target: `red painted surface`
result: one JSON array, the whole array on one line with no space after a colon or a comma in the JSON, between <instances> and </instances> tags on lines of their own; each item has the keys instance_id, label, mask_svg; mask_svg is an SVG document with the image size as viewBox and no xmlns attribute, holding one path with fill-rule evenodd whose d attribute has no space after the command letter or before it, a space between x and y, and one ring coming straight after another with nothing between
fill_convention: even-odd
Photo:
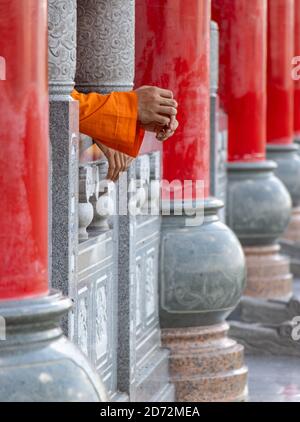
<instances>
[{"instance_id":1,"label":"red painted surface","mask_svg":"<svg viewBox=\"0 0 300 422\"><path fill-rule=\"evenodd\" d=\"M1 142L0 159L0 194L1 202L0 225L0 299L14 299L43 294L48 292L47 261L47 237L48 167L48 120L47 65L47 0L0 0L0 55L6 60L6 81L0 81L0 138Z\"/></svg>"},{"instance_id":2,"label":"red painted surface","mask_svg":"<svg viewBox=\"0 0 300 422\"><path fill-rule=\"evenodd\" d=\"M268 100L267 125L267 142L275 144L289 144L293 142L294 126L293 119L294 113L293 109L294 105L294 82L291 75L292 69L292 59L294 55L294 0L268 0L268 68L267 72Z\"/></svg>"},{"instance_id":3,"label":"red painted surface","mask_svg":"<svg viewBox=\"0 0 300 422\"><path fill-rule=\"evenodd\" d=\"M299 138L300 134L300 66L299 68L300 62L300 0L295 0L295 26L294 30L295 38L295 44L294 57L298 57L297 62L297 66L298 67L294 66L295 76L299 79L294 81L294 131Z\"/></svg>"},{"instance_id":4,"label":"red painted surface","mask_svg":"<svg viewBox=\"0 0 300 422\"><path fill-rule=\"evenodd\" d=\"M265 159L266 134L266 21L266 0L212 0L212 18L219 24L220 36L220 84L219 93L222 106L228 115L228 161L257 161Z\"/></svg>"},{"instance_id":5,"label":"red painted surface","mask_svg":"<svg viewBox=\"0 0 300 422\"><path fill-rule=\"evenodd\" d=\"M205 180L205 195L209 194L209 35L210 1L186 0L136 0L136 85L156 85L172 90L179 104L178 115L180 126L175 135L163 144L163 178L169 181L178 180Z\"/></svg>"}]
</instances>

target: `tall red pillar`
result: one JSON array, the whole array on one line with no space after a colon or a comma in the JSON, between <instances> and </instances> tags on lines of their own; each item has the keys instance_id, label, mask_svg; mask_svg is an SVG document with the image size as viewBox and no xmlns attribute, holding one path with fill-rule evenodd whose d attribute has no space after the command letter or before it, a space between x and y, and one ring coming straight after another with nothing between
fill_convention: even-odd
<instances>
[{"instance_id":1,"label":"tall red pillar","mask_svg":"<svg viewBox=\"0 0 300 422\"><path fill-rule=\"evenodd\" d=\"M267 118L267 140L269 144L288 145L293 143L294 131L294 115L293 110L294 102L294 84L291 73L292 67L292 59L294 55L294 0L268 0L268 49L267 72L267 93L268 97Z\"/></svg>"},{"instance_id":2,"label":"tall red pillar","mask_svg":"<svg viewBox=\"0 0 300 422\"><path fill-rule=\"evenodd\" d=\"M209 69L207 61L209 54L209 6L208 2L199 2L188 0L187 2L166 0L165 5L159 0L157 5L150 7L149 2L145 1L143 6L141 1L137 1L137 25L140 26L139 15L143 7L149 14L147 31L140 31L141 35L136 39L136 84L146 84L157 85L173 91L176 98L180 98L180 105L178 117L180 125L172 140L163 144L163 178L171 182L177 179L183 183L187 180L195 181L200 180L204 182L205 197L209 196ZM181 29L180 34L184 31L185 43L173 36L176 28ZM161 25L166 25L163 31L157 34L158 21L163 21ZM194 13L192 24L188 25L189 20ZM196 194L195 189L193 195L194 200ZM158 15L163 11L163 17ZM196 18L199 19L196 26ZM196 118L201 115L201 119ZM155 38L150 39L151 35Z\"/></svg>"},{"instance_id":3,"label":"tall red pillar","mask_svg":"<svg viewBox=\"0 0 300 422\"><path fill-rule=\"evenodd\" d=\"M102 385L94 374L85 360L77 350L63 335L59 325L60 317L70 309L70 300L62 297L61 293L53 291L48 292L47 243L48 227L48 122L47 59L47 0L0 0L0 55L5 63L6 75L0 82L0 137L1 141L0 164L0 190L2 205L0 216L1 229L0 240L0 329L1 335L0 348L0 401L75 401L88 400L97 401L105 397Z\"/></svg>"},{"instance_id":4,"label":"tall red pillar","mask_svg":"<svg viewBox=\"0 0 300 422\"><path fill-rule=\"evenodd\" d=\"M179 128L174 136L163 144L163 177L167 183L178 182L168 208L165 184L163 191L163 210L170 209L170 214L163 212L162 221L160 275L160 322L163 329L162 341L170 350L170 361L171 379L175 385L177 401L231 401L244 399L246 391L247 370L243 364L243 347L227 338L228 326L224 320L239 301L245 280L245 264L243 252L237 239L230 229L219 221L217 213L223 203L209 196L209 132L210 72L209 65L210 39L210 1L188 0L136 0L136 79L140 84L157 85L172 90L179 104L178 111ZM177 195L185 181L192 181L193 190ZM197 180L204 183L203 193L196 190ZM228 367L237 368L232 372ZM210 348L211 341L215 345Z\"/></svg>"},{"instance_id":5,"label":"tall red pillar","mask_svg":"<svg viewBox=\"0 0 300 422\"><path fill-rule=\"evenodd\" d=\"M46 68L46 17L43 9L32 4L30 8L23 2L10 2L2 0L0 20L1 25L0 53L6 60L6 80L0 83L0 132L1 140L0 169L0 194L2 199L0 248L1 259L0 274L0 299L16 299L48 294L47 243L47 213L48 195L47 190L48 168L48 106ZM31 35L33 21L39 22L35 33Z\"/></svg>"},{"instance_id":6,"label":"tall red pillar","mask_svg":"<svg viewBox=\"0 0 300 422\"><path fill-rule=\"evenodd\" d=\"M294 13L294 52L295 62L293 62L295 72L294 79L294 135L297 143L300 144L300 71L299 67L300 61L300 0L294 0L295 4Z\"/></svg>"},{"instance_id":7,"label":"tall red pillar","mask_svg":"<svg viewBox=\"0 0 300 422\"><path fill-rule=\"evenodd\" d=\"M278 175L286 185L292 197L293 205L291 220L284 237L283 244L287 252L295 256L299 256L300 236L300 159L299 154L300 140L300 74L299 70L300 42L300 0L294 0L285 2L279 1L277 5L269 4L269 46L268 75L270 79L268 91L268 98L269 102L268 111L268 149L270 157L278 162ZM274 100L276 94L278 98L278 106L274 107ZM280 31L275 29L280 18ZM300 263L299 259L297 267Z\"/></svg>"},{"instance_id":8,"label":"tall red pillar","mask_svg":"<svg viewBox=\"0 0 300 422\"><path fill-rule=\"evenodd\" d=\"M284 296L290 293L292 279L289 273L289 261L279 254L278 238L284 231L288 223L291 205L288 193L278 178L274 176L275 163L265 160L267 120L267 83L266 79L267 63L267 0L212 0L212 17L219 24L220 34L220 88L219 93L222 105L228 116L229 164L228 169L227 219L229 225L237 235L243 246L246 254L248 271L246 295L263 298L272 298Z\"/></svg>"}]
</instances>

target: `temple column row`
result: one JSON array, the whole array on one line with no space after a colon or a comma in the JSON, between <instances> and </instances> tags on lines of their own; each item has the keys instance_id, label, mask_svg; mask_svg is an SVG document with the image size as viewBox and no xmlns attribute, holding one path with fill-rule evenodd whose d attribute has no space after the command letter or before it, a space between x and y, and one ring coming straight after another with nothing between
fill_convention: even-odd
<instances>
[{"instance_id":1,"label":"temple column row","mask_svg":"<svg viewBox=\"0 0 300 422\"><path fill-rule=\"evenodd\" d=\"M280 254L278 241L288 224L291 208L290 196L283 184L275 175L276 164L272 161L266 161L266 121L267 116L266 75L267 32L267 2L259 0L249 2L245 0L213 0L213 17L219 25L220 33L220 103L228 115L228 134L229 150L227 212L227 222L237 235L243 245L247 260L247 279L246 294L253 297L274 298L289 295L292 289L292 277L289 273L289 261Z\"/></svg>"},{"instance_id":2,"label":"temple column row","mask_svg":"<svg viewBox=\"0 0 300 422\"><path fill-rule=\"evenodd\" d=\"M297 210L300 190L298 146L294 144L294 113L298 113L295 103L293 73L295 1L273 1L213 0L212 15L220 30L220 92L221 106L228 115L228 130L229 152L227 200L227 221L242 243L247 262L247 284L241 303L231 316L231 334L245 345L248 352L278 354L297 354L297 345L290 340L293 317L298 314L299 301L292 298L293 284L289 257L280 253L280 244L282 244L284 253L292 251L293 242L297 240L298 224Z\"/></svg>"},{"instance_id":3,"label":"temple column row","mask_svg":"<svg viewBox=\"0 0 300 422\"><path fill-rule=\"evenodd\" d=\"M268 98L267 117L267 154L270 159L275 161L278 166L275 173L283 182L291 195L293 208L291 216L291 221L284 237L288 239L300 242L300 224L299 217L300 195L300 166L299 147L294 141L296 128L298 124L297 109L297 84L292 77L292 65L295 52L295 45L296 39L295 35L296 25L295 18L299 13L294 0L284 1L280 0L275 2L268 1L268 50L267 73L267 94Z\"/></svg>"}]
</instances>

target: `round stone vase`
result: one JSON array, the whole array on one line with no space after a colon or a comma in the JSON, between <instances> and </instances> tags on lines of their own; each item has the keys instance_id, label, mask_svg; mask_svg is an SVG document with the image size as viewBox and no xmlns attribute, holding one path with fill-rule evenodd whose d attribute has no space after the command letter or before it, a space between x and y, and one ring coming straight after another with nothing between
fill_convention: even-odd
<instances>
[{"instance_id":1,"label":"round stone vase","mask_svg":"<svg viewBox=\"0 0 300 422\"><path fill-rule=\"evenodd\" d=\"M162 239L161 245L160 314L162 327L190 327L217 324L223 321L236 306L240 298L245 285L245 260L242 248L235 234L224 224L218 219L218 211L222 206L222 201L210 198L205 200L203 220L200 225L193 225L194 216L177 216L173 213L169 216L163 216Z\"/></svg>"}]
</instances>

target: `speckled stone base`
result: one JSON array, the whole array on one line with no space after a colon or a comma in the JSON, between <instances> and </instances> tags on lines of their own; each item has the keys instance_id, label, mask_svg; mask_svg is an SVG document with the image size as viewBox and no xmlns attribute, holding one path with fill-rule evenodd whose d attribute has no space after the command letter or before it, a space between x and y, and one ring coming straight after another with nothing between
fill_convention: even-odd
<instances>
[{"instance_id":1,"label":"speckled stone base","mask_svg":"<svg viewBox=\"0 0 300 422\"><path fill-rule=\"evenodd\" d=\"M248 247L244 247L247 265L247 286L244 294L248 296L265 299L288 298L292 293L293 276L290 272L290 262L289 258L279 253L280 249L280 245L269 245L271 246Z\"/></svg>"},{"instance_id":2,"label":"speckled stone base","mask_svg":"<svg viewBox=\"0 0 300 422\"><path fill-rule=\"evenodd\" d=\"M248 372L247 368L244 364L244 351L243 347L227 337L229 327L227 323L222 323L217 325L202 327L182 328L166 329L162 330L162 341L164 346L170 348L170 364L171 382L175 385L176 395L176 400L182 402L190 401L195 402L209 402L222 401L224 402L245 400L247 396L247 376Z\"/></svg>"},{"instance_id":3,"label":"speckled stone base","mask_svg":"<svg viewBox=\"0 0 300 422\"><path fill-rule=\"evenodd\" d=\"M287 229L283 235L283 239L297 243L300 245L300 207L296 207L292 209L292 213L290 222Z\"/></svg>"}]
</instances>

